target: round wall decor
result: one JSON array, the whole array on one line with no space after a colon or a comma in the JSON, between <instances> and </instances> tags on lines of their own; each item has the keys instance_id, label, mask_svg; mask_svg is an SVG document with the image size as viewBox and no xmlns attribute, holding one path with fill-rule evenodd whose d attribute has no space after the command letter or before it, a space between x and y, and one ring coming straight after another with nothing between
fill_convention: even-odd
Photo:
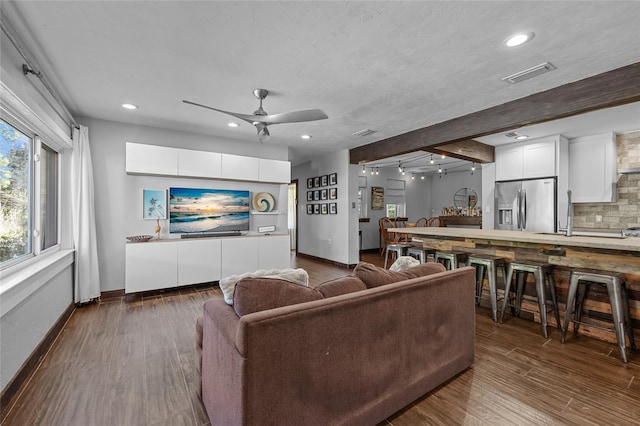
<instances>
[{"instance_id":1,"label":"round wall decor","mask_svg":"<svg viewBox=\"0 0 640 426\"><path fill-rule=\"evenodd\" d=\"M268 212L272 211L275 207L275 201L273 197L270 193L264 192L260 192L255 194L252 201L252 205L254 209L259 212Z\"/></svg>"}]
</instances>

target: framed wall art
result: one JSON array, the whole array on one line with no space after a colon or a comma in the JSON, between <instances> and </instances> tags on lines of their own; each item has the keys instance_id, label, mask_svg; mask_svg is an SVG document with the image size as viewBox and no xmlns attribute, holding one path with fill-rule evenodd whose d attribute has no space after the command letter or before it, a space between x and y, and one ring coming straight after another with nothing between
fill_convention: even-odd
<instances>
[{"instance_id":1,"label":"framed wall art","mask_svg":"<svg viewBox=\"0 0 640 426\"><path fill-rule=\"evenodd\" d=\"M313 201L313 191L307 191L307 201Z\"/></svg>"},{"instance_id":2,"label":"framed wall art","mask_svg":"<svg viewBox=\"0 0 640 426\"><path fill-rule=\"evenodd\" d=\"M329 175L329 185L337 185L337 173L333 173Z\"/></svg>"},{"instance_id":3,"label":"framed wall art","mask_svg":"<svg viewBox=\"0 0 640 426\"><path fill-rule=\"evenodd\" d=\"M313 204L308 204L306 205L307 209L307 214L314 214L314 211Z\"/></svg>"},{"instance_id":4,"label":"framed wall art","mask_svg":"<svg viewBox=\"0 0 640 426\"><path fill-rule=\"evenodd\" d=\"M329 205L329 214L337 214L337 203L332 203L330 204Z\"/></svg>"},{"instance_id":5,"label":"framed wall art","mask_svg":"<svg viewBox=\"0 0 640 426\"><path fill-rule=\"evenodd\" d=\"M384 188L382 187L378 187L375 186L371 187L371 208L375 210L384 208Z\"/></svg>"},{"instance_id":6,"label":"framed wall art","mask_svg":"<svg viewBox=\"0 0 640 426\"><path fill-rule=\"evenodd\" d=\"M337 193L338 189L336 188L330 188L329 191L329 199L333 200L337 199Z\"/></svg>"},{"instance_id":7,"label":"framed wall art","mask_svg":"<svg viewBox=\"0 0 640 426\"><path fill-rule=\"evenodd\" d=\"M322 176L321 177L321 186L328 186L328 175L324 175Z\"/></svg>"},{"instance_id":8,"label":"framed wall art","mask_svg":"<svg viewBox=\"0 0 640 426\"><path fill-rule=\"evenodd\" d=\"M324 214L328 214L328 204L324 203L326 204L321 204L321 214L326 215Z\"/></svg>"},{"instance_id":9,"label":"framed wall art","mask_svg":"<svg viewBox=\"0 0 640 426\"><path fill-rule=\"evenodd\" d=\"M313 206L314 214L320 214L320 204L314 204Z\"/></svg>"},{"instance_id":10,"label":"framed wall art","mask_svg":"<svg viewBox=\"0 0 640 426\"><path fill-rule=\"evenodd\" d=\"M320 195L321 200L327 200L328 198L328 193L327 189L323 189L322 191L321 189L321 197Z\"/></svg>"},{"instance_id":11,"label":"framed wall art","mask_svg":"<svg viewBox=\"0 0 640 426\"><path fill-rule=\"evenodd\" d=\"M320 187L320 177L314 177L313 180L313 187Z\"/></svg>"},{"instance_id":12,"label":"framed wall art","mask_svg":"<svg viewBox=\"0 0 640 426\"><path fill-rule=\"evenodd\" d=\"M143 219L167 219L166 208L167 203L166 190L143 189Z\"/></svg>"},{"instance_id":13,"label":"framed wall art","mask_svg":"<svg viewBox=\"0 0 640 426\"><path fill-rule=\"evenodd\" d=\"M313 200L315 201L319 201L320 199L320 190L316 190L314 191L313 192Z\"/></svg>"},{"instance_id":14,"label":"framed wall art","mask_svg":"<svg viewBox=\"0 0 640 426\"><path fill-rule=\"evenodd\" d=\"M314 179L312 178L308 178L307 181L307 188L313 188L314 186Z\"/></svg>"}]
</instances>

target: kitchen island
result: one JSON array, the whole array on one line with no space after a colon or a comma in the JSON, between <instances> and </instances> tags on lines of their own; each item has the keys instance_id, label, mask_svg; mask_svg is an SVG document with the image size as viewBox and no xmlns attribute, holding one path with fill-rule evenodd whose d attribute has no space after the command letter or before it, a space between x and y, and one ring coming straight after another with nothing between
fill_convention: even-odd
<instances>
[{"instance_id":1,"label":"kitchen island","mask_svg":"<svg viewBox=\"0 0 640 426\"><path fill-rule=\"evenodd\" d=\"M424 248L446 251L462 251L467 253L491 255L502 257L507 261L515 260L544 262L554 266L554 274L561 320L564 316L570 270L577 268L586 268L625 273L629 299L630 309L635 335L640 335L640 237L564 236L566 235L515 231L460 228L422 227L408 229L398 228L389 230L390 232L409 233L423 244ZM595 285L590 288L588 296L585 302L583 318L595 324L610 328L611 322L610 306L606 288ZM591 327L585 326L579 328L580 333L615 343L615 334ZM537 305L532 297L534 293L534 285L527 285L524 304L535 310ZM549 318L549 326L556 326L552 315ZM499 289L503 288L503 277L499 276ZM534 321L539 321L539 315L529 315ZM488 301L488 297L483 297L483 302ZM526 318L526 311L521 314ZM506 322L509 316L505 315Z\"/></svg>"}]
</instances>

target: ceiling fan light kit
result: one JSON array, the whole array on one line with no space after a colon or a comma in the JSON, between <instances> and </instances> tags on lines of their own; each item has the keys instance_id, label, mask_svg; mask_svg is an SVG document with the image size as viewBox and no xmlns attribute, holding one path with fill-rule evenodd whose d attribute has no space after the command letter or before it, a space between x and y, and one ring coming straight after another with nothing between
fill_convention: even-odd
<instances>
[{"instance_id":1,"label":"ceiling fan light kit","mask_svg":"<svg viewBox=\"0 0 640 426\"><path fill-rule=\"evenodd\" d=\"M255 126L257 130L258 139L261 143L267 140L270 136L268 125L303 122L320 120L328 118L327 114L323 111L319 109L310 109L270 115L263 109L262 102L269 93L267 89L255 89L253 92L254 96L259 99L260 104L258 108L252 115L248 114L242 114L223 110L186 100L183 100L184 103L208 109L227 114L249 123Z\"/></svg>"}]
</instances>

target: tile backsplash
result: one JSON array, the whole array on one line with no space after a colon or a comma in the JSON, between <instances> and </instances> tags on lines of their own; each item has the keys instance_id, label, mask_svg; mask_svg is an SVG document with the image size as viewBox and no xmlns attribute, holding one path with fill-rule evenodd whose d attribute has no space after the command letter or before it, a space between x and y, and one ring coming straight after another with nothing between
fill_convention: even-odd
<instances>
[{"instance_id":1,"label":"tile backsplash","mask_svg":"<svg viewBox=\"0 0 640 426\"><path fill-rule=\"evenodd\" d=\"M574 205L574 226L587 228L622 229L633 226L640 226L640 174L619 174L617 182L617 203L580 203ZM616 139L617 151L617 168L620 169L636 167L640 167L640 131L617 135Z\"/></svg>"}]
</instances>

